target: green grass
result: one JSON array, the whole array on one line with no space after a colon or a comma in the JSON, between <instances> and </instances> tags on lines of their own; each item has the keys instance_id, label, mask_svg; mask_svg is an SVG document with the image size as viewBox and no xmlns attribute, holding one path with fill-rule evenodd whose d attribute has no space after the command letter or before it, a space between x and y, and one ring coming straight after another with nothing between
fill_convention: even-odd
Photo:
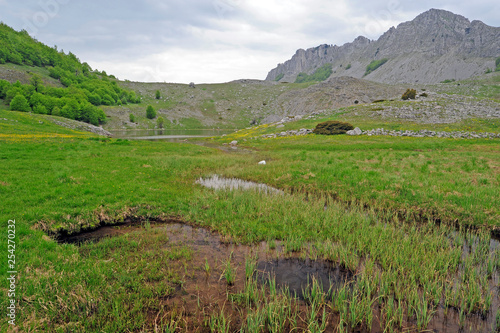
<instances>
[{"instance_id":1,"label":"green grass","mask_svg":"<svg viewBox=\"0 0 500 333\"><path fill-rule=\"evenodd\" d=\"M359 201L380 209L394 210L406 214L416 214L447 221L457 220L462 224L498 226L498 222L500 198L498 187L500 180L496 171L500 163L497 149L499 140L462 140L425 138L355 137L344 136L330 137L311 135L307 138L261 139L251 141L252 146L258 148L263 156L272 161L273 167L263 170L257 166L249 166L244 170L238 169L226 171L226 175L239 178L250 179L282 188L296 188L305 191L334 194L344 202ZM231 134L225 140L232 139Z\"/></svg>"},{"instance_id":2,"label":"green grass","mask_svg":"<svg viewBox=\"0 0 500 333\"><path fill-rule=\"evenodd\" d=\"M295 83L299 83L312 82L316 81L319 82L324 81L329 78L332 73L333 73L332 64L328 63L316 69L313 73L309 75L305 73L299 73L296 78Z\"/></svg>"},{"instance_id":3,"label":"green grass","mask_svg":"<svg viewBox=\"0 0 500 333\"><path fill-rule=\"evenodd\" d=\"M56 125L51 121L53 120L66 122L68 120L58 117L34 114L30 114L23 112L12 111L0 108L0 135L7 137L16 138L17 134L19 139L23 137L34 139L34 135L43 136L60 136L86 138L95 137L93 134L80 132Z\"/></svg>"},{"instance_id":4,"label":"green grass","mask_svg":"<svg viewBox=\"0 0 500 333\"><path fill-rule=\"evenodd\" d=\"M389 59L385 58L383 59L377 60L373 60L368 66L367 64L366 70L364 76L366 76L368 75L386 63Z\"/></svg>"},{"instance_id":5,"label":"green grass","mask_svg":"<svg viewBox=\"0 0 500 333\"><path fill-rule=\"evenodd\" d=\"M458 309L464 317L489 312L491 301L489 282L500 262L500 252L489 249L489 231L499 225L500 189L498 140L463 140L373 137L313 136L298 138L240 140L270 130L268 126L240 132L214 141L225 142L235 139L252 152L229 153L195 145L145 141L141 142L100 138L57 127L48 122L38 123L42 116L0 110L0 117L10 120L0 122L0 149L0 221L16 220L19 309L17 321L23 331L153 331L157 314L159 319L156 324L165 331L182 326L182 314L158 305L158 301L181 290L196 268L206 276L218 271L230 286L239 270L245 278L245 290L228 291L228 303L205 313L206 327L224 331L253 331L257 326L269 331L284 331L299 327L319 332L333 323L331 315L339 316L338 329L356 330L371 327L376 303L381 306L381 328L390 331L412 326L425 329L441 304L450 310ZM231 255L221 267L190 267L190 263L197 254L185 245L168 245L168 235L149 226L137 232L80 246L57 244L41 230L74 232L103 223L116 223L134 215L150 220L167 216L177 216L248 245L270 240L283 244L283 255L297 255L328 260L357 273L356 279L328 295L314 282L306 292L306 306L301 308L291 294L277 292L274 282L258 287L252 277L258 260L251 255L238 267ZM284 189L287 194L274 196L256 192L214 191L195 185L195 179L216 174L261 182ZM455 221L463 227L474 225L480 230L455 232ZM422 221L422 217L439 218L443 224ZM305 120L292 126L308 127L314 120ZM0 265L0 279L6 276L6 265ZM7 330L7 322L2 321L0 331ZM269 163L264 166L256 164L263 158ZM1 298L0 306L6 307L7 298Z\"/></svg>"}]
</instances>

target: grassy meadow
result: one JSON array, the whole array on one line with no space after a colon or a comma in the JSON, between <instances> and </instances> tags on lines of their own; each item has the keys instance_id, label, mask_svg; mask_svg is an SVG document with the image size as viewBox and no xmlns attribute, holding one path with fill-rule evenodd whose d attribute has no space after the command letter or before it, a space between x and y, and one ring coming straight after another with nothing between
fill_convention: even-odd
<instances>
[{"instance_id":1,"label":"grassy meadow","mask_svg":"<svg viewBox=\"0 0 500 333\"><path fill-rule=\"evenodd\" d=\"M450 331L487 332L500 328L499 295L500 249L490 236L500 229L500 149L499 140L460 140L429 138L315 136L269 139L255 138L262 134L282 131L265 125L205 141L206 146L178 143L108 139L55 126L43 116L0 110L0 230L7 235L7 220L16 219L17 313L17 330L24 332L273 332L297 331L318 332L415 332L447 326ZM314 279L304 291L304 300L277 288L272 279L263 284L255 278L257 259L254 255L234 256L232 251L224 261L210 261L191 246L171 243L173 235L163 232L162 224L174 221L205 228L221 236L223 245L236 251L240 245L281 258L296 257L305 260L323 260L349 271L354 278L339 288L320 287ZM215 191L196 184L197 179L215 174L263 183L285 191L281 196L251 191ZM132 220L140 226L121 235L79 245L59 243L53 237ZM221 294L210 301L192 293L193 288L204 293L204 275L214 277ZM287 124L285 129L311 127L322 118ZM240 148L230 151L210 147L238 139ZM400 129L408 125L403 123L380 123L380 127ZM14 331L5 320L0 321L0 331ZM8 268L1 264L0 275L4 281ZM0 306L6 309L8 300L2 296ZM363 123L376 129L376 121ZM341 111L334 119L346 120ZM2 293L8 292L2 283Z\"/></svg>"}]
</instances>

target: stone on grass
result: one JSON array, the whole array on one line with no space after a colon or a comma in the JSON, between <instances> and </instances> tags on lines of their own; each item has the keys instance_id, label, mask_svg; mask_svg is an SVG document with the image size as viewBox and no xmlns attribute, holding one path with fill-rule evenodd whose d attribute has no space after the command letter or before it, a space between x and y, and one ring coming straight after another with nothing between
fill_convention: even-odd
<instances>
[{"instance_id":1,"label":"stone on grass","mask_svg":"<svg viewBox=\"0 0 500 333\"><path fill-rule=\"evenodd\" d=\"M356 127L355 129L347 131L346 134L349 135L355 136L363 134L362 133L362 132L359 127Z\"/></svg>"}]
</instances>

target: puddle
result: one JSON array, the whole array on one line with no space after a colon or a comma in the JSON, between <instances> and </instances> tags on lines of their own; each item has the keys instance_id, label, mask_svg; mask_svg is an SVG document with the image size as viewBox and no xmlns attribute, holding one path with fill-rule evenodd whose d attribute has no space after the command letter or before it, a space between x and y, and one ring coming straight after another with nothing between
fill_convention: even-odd
<instances>
[{"instance_id":1,"label":"puddle","mask_svg":"<svg viewBox=\"0 0 500 333\"><path fill-rule=\"evenodd\" d=\"M234 178L226 178L215 175L209 178L200 178L195 182L205 187L217 190L235 190L239 189L246 190L253 190L253 189L264 192L268 194L283 194L284 192L278 189L269 186L265 184L257 183L240 179Z\"/></svg>"},{"instance_id":2,"label":"puddle","mask_svg":"<svg viewBox=\"0 0 500 333\"><path fill-rule=\"evenodd\" d=\"M103 226L91 231L59 238L59 242L78 244L98 241L106 237L117 237L138 232L133 236L147 241L151 235L147 230L156 233L165 233L169 238L159 245L167 251L184 248L192 253L191 259L165 261L169 269L179 275L178 282L169 282L172 287L169 292L158 297L156 306L166 312L180 314L185 322L186 331L198 331L207 317L214 313L219 313L222 309L231 320L231 329L238 330L243 324L242 309L235 306L231 306L228 297L242 292L245 288L245 263L248 258L255 258L256 264L255 275L261 286L266 284L269 278L275 278L277 289L282 289L286 286L292 295L296 295L301 316L305 317L307 309L305 305L303 292L311 283L313 278L319 282L325 293L336 290L347 282L353 281L355 277L353 273L333 263L322 260L303 259L300 253L284 253L284 245L280 242L276 242L276 247L271 249L266 241L250 246L235 243L229 238L204 228L190 226L173 219L166 221L151 221L147 229L145 221L129 222L113 226ZM439 305L427 329L431 332L490 332L495 322L496 310L500 307L499 290L499 276L497 270L489 282L493 298L490 310L486 318L482 318L478 315L466 316L465 329L461 330L459 324L459 312L450 307L445 315L443 305ZM233 285L228 285L224 277L224 271L229 260L235 271L235 280ZM328 313L328 331L334 331L338 324L338 314ZM378 322L368 330L363 329L359 332L382 332ZM414 325L414 320L405 319L405 327L410 328ZM498 242L492 240L489 245L491 251L498 247ZM373 308L375 316L380 316L380 309ZM473 242L464 246L475 246ZM302 327L305 323L297 323ZM466 250L470 254L471 248Z\"/></svg>"},{"instance_id":3,"label":"puddle","mask_svg":"<svg viewBox=\"0 0 500 333\"><path fill-rule=\"evenodd\" d=\"M107 237L118 236L127 233L126 229L138 229L138 227L126 226L104 226L94 230L90 231L81 233L75 235L58 237L56 240L60 243L74 244L79 245L83 243L90 242L97 242L102 239Z\"/></svg>"},{"instance_id":4,"label":"puddle","mask_svg":"<svg viewBox=\"0 0 500 333\"><path fill-rule=\"evenodd\" d=\"M180 221L173 219L168 219L164 221L129 221L131 220L113 225L106 225L100 226L92 230L83 231L78 233L69 235L63 231L54 237L58 243L63 243L79 245L89 242L97 242L105 238L123 235L135 231L142 230L147 226L155 227L160 225L164 225L168 223L177 223Z\"/></svg>"},{"instance_id":5,"label":"puddle","mask_svg":"<svg viewBox=\"0 0 500 333\"><path fill-rule=\"evenodd\" d=\"M260 261L257 266L257 274L261 282L267 281L271 278L274 278L278 288L282 289L286 286L292 295L296 295L300 300L304 299L303 292L312 281L313 277L322 287L324 292L328 293L337 289L353 279L353 274L346 270L332 264L326 261L317 261L294 258L287 258L285 259L277 259L269 261Z\"/></svg>"}]
</instances>

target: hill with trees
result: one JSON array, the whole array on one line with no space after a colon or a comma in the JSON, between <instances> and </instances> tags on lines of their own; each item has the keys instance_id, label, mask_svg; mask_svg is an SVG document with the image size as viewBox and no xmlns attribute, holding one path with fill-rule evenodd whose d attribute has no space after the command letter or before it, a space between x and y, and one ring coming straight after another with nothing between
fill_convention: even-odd
<instances>
[{"instance_id":1,"label":"hill with trees","mask_svg":"<svg viewBox=\"0 0 500 333\"><path fill-rule=\"evenodd\" d=\"M23 111L60 116L97 125L104 123L106 119L104 112L99 106L103 105L110 106L141 102L133 91L125 90L118 85L114 76L94 70L86 63L80 61L71 51L67 54L55 47L51 48L31 37L25 30L19 32L0 22L0 65L12 64L24 66L44 68L48 71L48 75L60 83L59 87L51 86L45 83L42 77L36 73L31 73L30 82L23 84L18 81L12 82L8 80L0 79L0 97L12 110Z\"/></svg>"}]
</instances>

